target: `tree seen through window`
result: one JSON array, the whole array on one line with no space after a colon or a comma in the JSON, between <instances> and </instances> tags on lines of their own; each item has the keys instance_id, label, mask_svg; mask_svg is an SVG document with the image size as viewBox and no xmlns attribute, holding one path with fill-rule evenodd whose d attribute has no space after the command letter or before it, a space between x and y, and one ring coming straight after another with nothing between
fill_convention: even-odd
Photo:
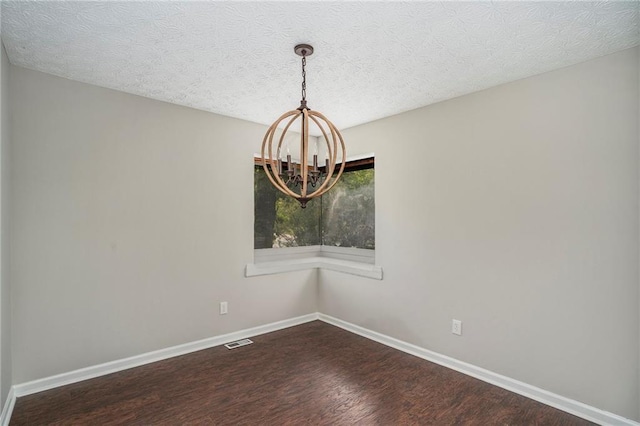
<instances>
[{"instance_id":1,"label":"tree seen through window","mask_svg":"<svg viewBox=\"0 0 640 426\"><path fill-rule=\"evenodd\" d=\"M296 200L280 192L272 185L261 166L256 166L254 172L254 249L319 245L375 249L375 217L374 176L373 159L363 164L347 163L342 177L333 188L322 196L309 201L306 208L302 209Z\"/></svg>"}]
</instances>

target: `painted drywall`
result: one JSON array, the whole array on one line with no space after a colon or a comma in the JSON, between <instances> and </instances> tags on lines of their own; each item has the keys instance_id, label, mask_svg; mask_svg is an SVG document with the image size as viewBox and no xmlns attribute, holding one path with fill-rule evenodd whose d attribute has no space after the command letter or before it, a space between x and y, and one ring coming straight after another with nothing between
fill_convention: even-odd
<instances>
[{"instance_id":1,"label":"painted drywall","mask_svg":"<svg viewBox=\"0 0 640 426\"><path fill-rule=\"evenodd\" d=\"M0 401L5 401L12 383L11 332L11 311L10 272L10 234L9 205L10 183L10 138L9 115L9 72L10 66L4 46L0 40L0 160L0 397Z\"/></svg>"},{"instance_id":2,"label":"painted drywall","mask_svg":"<svg viewBox=\"0 0 640 426\"><path fill-rule=\"evenodd\" d=\"M10 141L9 112L9 60L0 39L0 169L0 401L5 402L12 384L11 345L11 291L9 271L10 267L9 232L10 228L9 213L10 171Z\"/></svg>"},{"instance_id":3,"label":"painted drywall","mask_svg":"<svg viewBox=\"0 0 640 426\"><path fill-rule=\"evenodd\" d=\"M244 266L253 260L253 154L258 151L267 127L76 82L17 67L11 66L12 185L11 204L12 225L13 383L19 383L167 347L315 312L317 279L316 271L301 271L285 275L244 278ZM218 302L229 302L229 315L218 315Z\"/></svg>"},{"instance_id":4,"label":"painted drywall","mask_svg":"<svg viewBox=\"0 0 640 426\"><path fill-rule=\"evenodd\" d=\"M638 48L362 125L342 132L351 152L376 152L376 263L384 268L383 282L326 271L320 272L318 296L321 312L638 421L639 315ZM462 337L450 333L453 318L463 321Z\"/></svg>"}]
</instances>

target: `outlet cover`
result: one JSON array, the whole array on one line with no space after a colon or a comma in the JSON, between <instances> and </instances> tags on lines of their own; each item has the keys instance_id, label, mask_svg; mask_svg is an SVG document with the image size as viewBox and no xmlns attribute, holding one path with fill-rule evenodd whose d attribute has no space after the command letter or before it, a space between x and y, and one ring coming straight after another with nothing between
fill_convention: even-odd
<instances>
[{"instance_id":1,"label":"outlet cover","mask_svg":"<svg viewBox=\"0 0 640 426\"><path fill-rule=\"evenodd\" d=\"M462 335L462 321L454 319L452 321L452 333L456 335Z\"/></svg>"},{"instance_id":2,"label":"outlet cover","mask_svg":"<svg viewBox=\"0 0 640 426\"><path fill-rule=\"evenodd\" d=\"M228 313L228 302L224 301L225 302L220 302L220 308L219 306L220 314L220 315L224 315Z\"/></svg>"}]
</instances>

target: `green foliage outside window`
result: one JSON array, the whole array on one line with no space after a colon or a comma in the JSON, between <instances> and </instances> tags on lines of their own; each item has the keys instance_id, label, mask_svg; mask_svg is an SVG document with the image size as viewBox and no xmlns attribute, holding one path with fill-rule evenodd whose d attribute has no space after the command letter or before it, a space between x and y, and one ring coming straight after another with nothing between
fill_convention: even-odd
<instances>
[{"instance_id":1,"label":"green foliage outside window","mask_svg":"<svg viewBox=\"0 0 640 426\"><path fill-rule=\"evenodd\" d=\"M254 172L255 219L254 224L254 248L293 247L325 244L330 246L353 247L371 249L375 247L374 168L344 172L339 182L328 192L321 197L311 200L303 210L296 200L281 193L269 181L262 168L257 166Z\"/></svg>"},{"instance_id":2,"label":"green foliage outside window","mask_svg":"<svg viewBox=\"0 0 640 426\"><path fill-rule=\"evenodd\" d=\"M355 171L345 172L334 188L322 196L322 218L323 244L330 246L353 247L375 249L375 235L374 231L375 221L374 190L374 168Z\"/></svg>"}]
</instances>

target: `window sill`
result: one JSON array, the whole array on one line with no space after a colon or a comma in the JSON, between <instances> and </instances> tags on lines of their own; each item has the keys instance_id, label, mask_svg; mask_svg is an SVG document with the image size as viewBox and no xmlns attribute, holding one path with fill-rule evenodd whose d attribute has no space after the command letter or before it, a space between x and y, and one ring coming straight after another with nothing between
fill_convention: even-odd
<instances>
[{"instance_id":1,"label":"window sill","mask_svg":"<svg viewBox=\"0 0 640 426\"><path fill-rule=\"evenodd\" d=\"M250 264L246 264L245 275L247 277L275 274L279 273L311 269L317 268L335 271L380 280L382 280L382 267L367 263L318 256L278 261L273 261Z\"/></svg>"}]
</instances>

